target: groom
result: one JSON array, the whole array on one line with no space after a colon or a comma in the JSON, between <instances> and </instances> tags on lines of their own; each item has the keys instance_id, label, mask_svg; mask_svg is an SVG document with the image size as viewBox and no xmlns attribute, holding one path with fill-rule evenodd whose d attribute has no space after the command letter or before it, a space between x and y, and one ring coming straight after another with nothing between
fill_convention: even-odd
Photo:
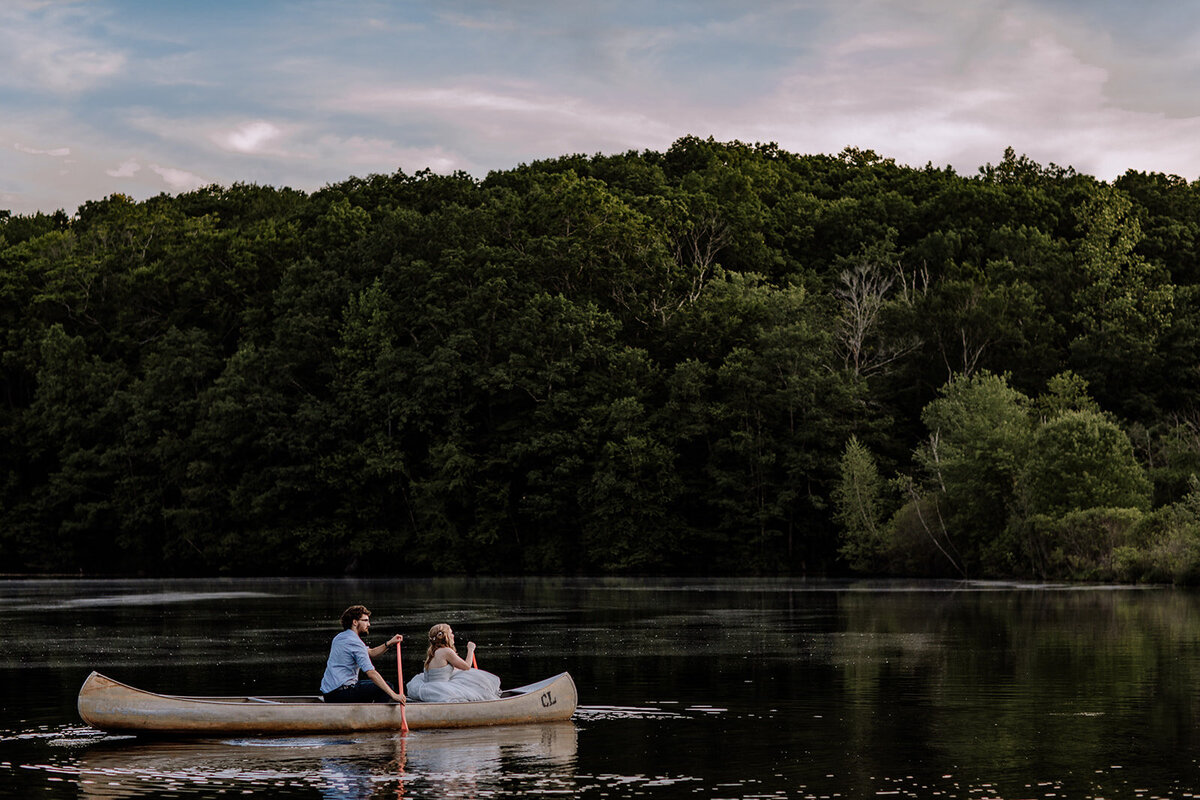
<instances>
[{"instance_id":1,"label":"groom","mask_svg":"<svg viewBox=\"0 0 1200 800\"><path fill-rule=\"evenodd\" d=\"M371 612L361 604L346 608L341 617L343 631L333 638L327 663L320 689L326 703L387 702L406 703L406 698L392 689L372 664L371 657L382 655L393 645L400 643L403 637L399 633L375 648L369 648L362 638L369 632ZM366 674L366 679L360 679L360 670Z\"/></svg>"}]
</instances>

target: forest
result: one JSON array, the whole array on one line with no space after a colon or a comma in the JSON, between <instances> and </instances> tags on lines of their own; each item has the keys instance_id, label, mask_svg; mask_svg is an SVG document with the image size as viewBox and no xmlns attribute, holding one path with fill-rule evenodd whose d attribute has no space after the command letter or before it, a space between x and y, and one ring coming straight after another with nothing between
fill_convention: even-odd
<instances>
[{"instance_id":1,"label":"forest","mask_svg":"<svg viewBox=\"0 0 1200 800\"><path fill-rule=\"evenodd\" d=\"M425 172L354 177L314 192L239 183L137 202L118 193L66 213L0 214L0 567L7 574L187 576L248 575L875 575L1198 583L1200 568L1200 181L1130 170L1111 183L1008 151L970 176L948 167L907 167L867 149L801 156L775 146L684 137L663 152L562 156L476 177Z\"/></svg>"}]
</instances>

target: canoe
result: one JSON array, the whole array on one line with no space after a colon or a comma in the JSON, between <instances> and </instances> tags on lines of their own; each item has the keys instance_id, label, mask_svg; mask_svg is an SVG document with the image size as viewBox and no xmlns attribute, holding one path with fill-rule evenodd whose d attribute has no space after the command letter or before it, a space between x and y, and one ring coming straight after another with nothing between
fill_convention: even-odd
<instances>
[{"instance_id":1,"label":"canoe","mask_svg":"<svg viewBox=\"0 0 1200 800\"><path fill-rule=\"evenodd\" d=\"M386 703L326 704L320 696L196 697L159 694L131 687L93 671L81 686L77 710L84 721L97 729L114 733L199 735L218 734L278 734L397 730L401 729L401 705ZM575 710L578 700L576 686L567 672L523 687L503 691L499 699L456 703L408 703L405 713L409 729L478 727L568 720Z\"/></svg>"}]
</instances>

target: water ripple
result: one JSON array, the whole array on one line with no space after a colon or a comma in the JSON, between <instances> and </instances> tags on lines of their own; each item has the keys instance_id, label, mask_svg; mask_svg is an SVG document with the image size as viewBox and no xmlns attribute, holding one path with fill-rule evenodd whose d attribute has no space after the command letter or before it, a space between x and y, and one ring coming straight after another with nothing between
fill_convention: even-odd
<instances>
[{"instance_id":1,"label":"water ripple","mask_svg":"<svg viewBox=\"0 0 1200 800\"><path fill-rule=\"evenodd\" d=\"M659 708L627 706L586 705L577 707L574 718L587 721L598 720L627 719L682 719L685 715L678 712Z\"/></svg>"}]
</instances>

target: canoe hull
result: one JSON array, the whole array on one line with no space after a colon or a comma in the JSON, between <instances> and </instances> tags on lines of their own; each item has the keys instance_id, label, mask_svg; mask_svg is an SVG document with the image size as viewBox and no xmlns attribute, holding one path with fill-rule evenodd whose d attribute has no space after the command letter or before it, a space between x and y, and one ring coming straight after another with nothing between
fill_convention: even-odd
<instances>
[{"instance_id":1,"label":"canoe hull","mask_svg":"<svg viewBox=\"0 0 1200 800\"><path fill-rule=\"evenodd\" d=\"M326 704L316 697L235 697L225 698L164 695L137 689L92 671L80 689L77 708L83 721L96 728L113 733L199 735L234 734L280 734L399 730L401 726L401 706L389 703ZM569 719L578 703L576 686L567 672L546 680L506 692L502 699L459 703L410 703L405 710L409 729L470 727L558 721Z\"/></svg>"}]
</instances>

